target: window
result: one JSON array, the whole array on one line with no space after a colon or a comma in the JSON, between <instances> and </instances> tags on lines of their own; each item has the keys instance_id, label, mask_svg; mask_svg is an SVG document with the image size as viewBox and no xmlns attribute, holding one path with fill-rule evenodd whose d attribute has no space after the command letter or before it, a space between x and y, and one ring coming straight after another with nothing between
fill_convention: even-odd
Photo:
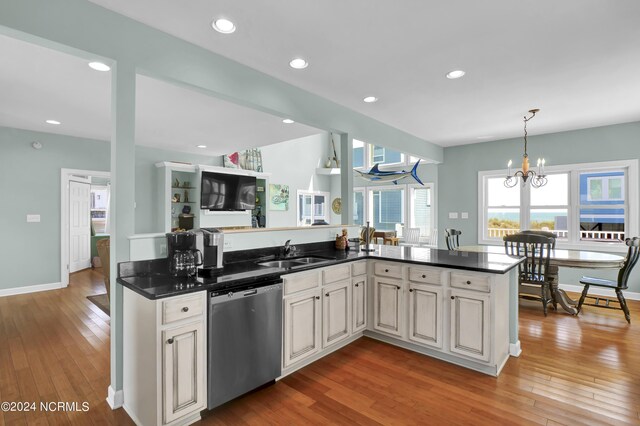
<instances>
[{"instance_id":1,"label":"window","mask_svg":"<svg viewBox=\"0 0 640 426\"><path fill-rule=\"evenodd\" d=\"M365 143L354 139L353 142L352 168L365 168Z\"/></svg>"},{"instance_id":2,"label":"window","mask_svg":"<svg viewBox=\"0 0 640 426\"><path fill-rule=\"evenodd\" d=\"M298 226L309 226L316 222L323 221L329 223L327 203L330 197L330 194L325 192L301 191L297 191L298 206L297 210L298 214Z\"/></svg>"},{"instance_id":3,"label":"window","mask_svg":"<svg viewBox=\"0 0 640 426\"><path fill-rule=\"evenodd\" d=\"M434 222L433 197L433 184L425 184L425 186L417 185L409 185L409 210L410 214L408 228L420 228L420 236L430 241L435 227Z\"/></svg>"},{"instance_id":4,"label":"window","mask_svg":"<svg viewBox=\"0 0 640 426\"><path fill-rule=\"evenodd\" d=\"M547 184L540 188L533 188L528 183L511 188L504 188L505 171L479 172L479 183L481 194L479 209L479 243L498 242L505 235L515 233L522 229L548 230L556 234L559 244L567 246L590 244L597 246L604 243L619 244L628 236L638 234L638 160L547 167Z\"/></svg>"},{"instance_id":5,"label":"window","mask_svg":"<svg viewBox=\"0 0 640 426\"><path fill-rule=\"evenodd\" d=\"M354 189L353 208L353 224L364 226L365 219L365 202L364 197L365 189L360 188Z\"/></svg>"},{"instance_id":6,"label":"window","mask_svg":"<svg viewBox=\"0 0 640 426\"><path fill-rule=\"evenodd\" d=\"M97 185L91 185L90 193L91 195L91 219L93 230L96 234L103 234L108 233L107 214L109 206L109 186Z\"/></svg>"},{"instance_id":7,"label":"window","mask_svg":"<svg viewBox=\"0 0 640 426\"><path fill-rule=\"evenodd\" d=\"M368 189L369 211L369 220L374 228L381 231L395 231L396 225L404 222L404 202L405 192L404 185L400 187L395 186L393 187L377 187Z\"/></svg>"},{"instance_id":8,"label":"window","mask_svg":"<svg viewBox=\"0 0 640 426\"><path fill-rule=\"evenodd\" d=\"M389 149L384 147L373 145L371 148L371 160L370 162L372 166L376 164L384 165L387 164L396 164L405 162L404 155L403 153Z\"/></svg>"}]
</instances>

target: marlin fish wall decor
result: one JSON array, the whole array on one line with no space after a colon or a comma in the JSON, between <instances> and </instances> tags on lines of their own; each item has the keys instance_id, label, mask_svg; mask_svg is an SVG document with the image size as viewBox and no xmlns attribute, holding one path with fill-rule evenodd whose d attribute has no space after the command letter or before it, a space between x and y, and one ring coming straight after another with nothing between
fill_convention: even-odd
<instances>
[{"instance_id":1,"label":"marlin fish wall decor","mask_svg":"<svg viewBox=\"0 0 640 426\"><path fill-rule=\"evenodd\" d=\"M417 168L421 160L418 160L413 167L411 171L379 171L379 164L375 164L370 170L369 172L364 172L357 170L353 170L358 173L359 173L362 178L374 182L392 182L396 185L400 179L401 180L410 176L414 178L419 184L424 185L417 175Z\"/></svg>"}]
</instances>

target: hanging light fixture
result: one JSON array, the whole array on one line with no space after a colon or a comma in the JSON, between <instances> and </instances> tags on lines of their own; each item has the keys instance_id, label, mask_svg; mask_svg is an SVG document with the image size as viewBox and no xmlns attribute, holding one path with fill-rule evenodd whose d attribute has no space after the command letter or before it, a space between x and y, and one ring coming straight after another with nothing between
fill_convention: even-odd
<instances>
[{"instance_id":1,"label":"hanging light fixture","mask_svg":"<svg viewBox=\"0 0 640 426\"><path fill-rule=\"evenodd\" d=\"M511 172L512 160L509 160L508 165L508 174L504 182L505 187L512 188L519 182L520 177L522 180L522 185L525 185L528 180L532 187L538 188L544 186L548 182L544 172L545 160L544 158L538 158L537 163L538 172L529 169L529 160L527 150L527 122L533 118L540 109L532 109L528 111L531 115L530 117L524 116L524 151L522 165L522 169L512 174Z\"/></svg>"}]
</instances>

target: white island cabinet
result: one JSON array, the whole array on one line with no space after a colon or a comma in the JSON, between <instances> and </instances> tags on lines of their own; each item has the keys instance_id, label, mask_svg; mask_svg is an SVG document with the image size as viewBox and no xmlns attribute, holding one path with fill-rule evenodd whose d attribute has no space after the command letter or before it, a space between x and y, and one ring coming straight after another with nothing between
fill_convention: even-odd
<instances>
[{"instance_id":1,"label":"white island cabinet","mask_svg":"<svg viewBox=\"0 0 640 426\"><path fill-rule=\"evenodd\" d=\"M206 366L207 292L203 291L155 300L151 300L141 296L128 288L124 288L123 309L123 383L124 408L137 425L188 425L200 419L200 411L206 408Z\"/></svg>"},{"instance_id":2,"label":"white island cabinet","mask_svg":"<svg viewBox=\"0 0 640 426\"><path fill-rule=\"evenodd\" d=\"M371 324L365 335L488 374L497 376L509 357L509 275L449 269L408 263L373 260L374 297L369 302L373 312Z\"/></svg>"}]
</instances>

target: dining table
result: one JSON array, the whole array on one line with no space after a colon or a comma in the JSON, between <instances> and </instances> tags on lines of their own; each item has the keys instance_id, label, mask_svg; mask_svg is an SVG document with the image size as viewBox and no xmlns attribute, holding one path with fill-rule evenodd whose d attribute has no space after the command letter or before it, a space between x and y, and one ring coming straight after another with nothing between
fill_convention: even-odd
<instances>
[{"instance_id":1,"label":"dining table","mask_svg":"<svg viewBox=\"0 0 640 426\"><path fill-rule=\"evenodd\" d=\"M373 235L372 236L373 240L377 242L379 238L383 239L383 244L386 245L398 245L398 240L396 231L374 231Z\"/></svg>"},{"instance_id":2,"label":"dining table","mask_svg":"<svg viewBox=\"0 0 640 426\"><path fill-rule=\"evenodd\" d=\"M594 269L605 268L621 268L626 257L620 255L593 251L560 249L552 249L550 253L549 262L549 266L555 266L555 272L550 277L550 284L553 300L559 304L565 311L573 315L578 313L577 306L578 302L570 298L564 290L559 288L557 272L557 267L580 268ZM468 245L458 247L458 251L480 252L498 254L505 254L505 249L503 245L498 246L494 245Z\"/></svg>"}]
</instances>

